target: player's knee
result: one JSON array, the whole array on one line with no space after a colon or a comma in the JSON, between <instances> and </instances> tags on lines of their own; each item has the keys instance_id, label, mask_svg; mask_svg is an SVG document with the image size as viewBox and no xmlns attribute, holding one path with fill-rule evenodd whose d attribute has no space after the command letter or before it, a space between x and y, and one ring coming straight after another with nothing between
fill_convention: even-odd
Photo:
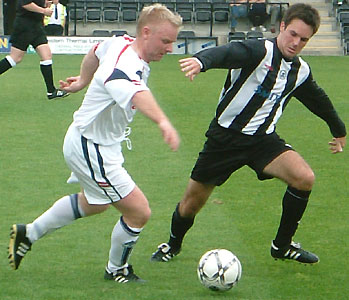
<instances>
[{"instance_id":1,"label":"player's knee","mask_svg":"<svg viewBox=\"0 0 349 300\"><path fill-rule=\"evenodd\" d=\"M147 210L146 208L143 212L142 221L144 223L143 226L147 223L151 216L151 210L149 206L148 205Z\"/></svg>"},{"instance_id":2,"label":"player's knee","mask_svg":"<svg viewBox=\"0 0 349 300\"><path fill-rule=\"evenodd\" d=\"M313 171L311 170L308 171L304 173L300 177L296 179L292 186L300 190L308 191L312 190L313 185L315 181L315 175Z\"/></svg>"},{"instance_id":3,"label":"player's knee","mask_svg":"<svg viewBox=\"0 0 349 300\"><path fill-rule=\"evenodd\" d=\"M151 214L151 210L149 207L146 209L142 209L142 211L138 211L131 214L125 214L123 215L124 219L128 225L129 224L132 227L143 228L146 224L150 218Z\"/></svg>"},{"instance_id":4,"label":"player's knee","mask_svg":"<svg viewBox=\"0 0 349 300\"><path fill-rule=\"evenodd\" d=\"M181 217L189 218L193 218L200 210L203 206L204 206L205 202L201 202L192 200L190 201L187 200L185 201L180 202L179 211Z\"/></svg>"}]
</instances>

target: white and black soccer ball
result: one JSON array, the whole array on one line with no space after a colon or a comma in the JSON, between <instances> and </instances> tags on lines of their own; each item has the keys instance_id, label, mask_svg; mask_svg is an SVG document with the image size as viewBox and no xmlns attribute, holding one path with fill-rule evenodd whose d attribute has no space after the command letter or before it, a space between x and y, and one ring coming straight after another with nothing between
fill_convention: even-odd
<instances>
[{"instance_id":1,"label":"white and black soccer ball","mask_svg":"<svg viewBox=\"0 0 349 300\"><path fill-rule=\"evenodd\" d=\"M211 290L216 291L225 291L231 289L240 280L242 273L242 269L241 264L238 258L233 253L228 250L224 249L215 249L207 252L202 256L199 262L197 270L198 277L200 281L203 285Z\"/></svg>"}]
</instances>

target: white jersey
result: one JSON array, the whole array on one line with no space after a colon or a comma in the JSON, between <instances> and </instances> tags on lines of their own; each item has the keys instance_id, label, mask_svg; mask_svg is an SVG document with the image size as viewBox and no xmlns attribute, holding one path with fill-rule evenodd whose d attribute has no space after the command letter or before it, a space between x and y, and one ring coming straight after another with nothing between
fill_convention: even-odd
<instances>
[{"instance_id":1,"label":"white jersey","mask_svg":"<svg viewBox=\"0 0 349 300\"><path fill-rule=\"evenodd\" d=\"M79 129L81 135L97 144L104 145L111 145L122 141L125 137L125 129L132 120L136 110L131 101L136 92L149 90L146 84L149 76L150 70L148 63L141 59L135 51L130 47L135 39L126 35L119 37L113 37L99 44L95 48L95 54L99 60L99 66L88 89L81 106L74 114L74 118L73 125Z\"/></svg>"}]
</instances>

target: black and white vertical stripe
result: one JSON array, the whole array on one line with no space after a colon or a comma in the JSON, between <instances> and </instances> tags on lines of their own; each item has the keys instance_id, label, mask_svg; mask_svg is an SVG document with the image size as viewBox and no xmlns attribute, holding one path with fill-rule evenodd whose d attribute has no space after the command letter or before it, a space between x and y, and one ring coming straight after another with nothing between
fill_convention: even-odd
<instances>
[{"instance_id":1,"label":"black and white vertical stripe","mask_svg":"<svg viewBox=\"0 0 349 300\"><path fill-rule=\"evenodd\" d=\"M282 113L283 109L291 97L291 93L308 78L310 71L309 66L302 59L298 58L288 61L284 60L274 41L265 40L261 41L264 45L266 50L257 67L245 67L230 70L223 89L221 93L219 103L216 112L216 117L219 123L222 127L234 129L249 135L259 135L272 133L275 129L275 125Z\"/></svg>"}]
</instances>

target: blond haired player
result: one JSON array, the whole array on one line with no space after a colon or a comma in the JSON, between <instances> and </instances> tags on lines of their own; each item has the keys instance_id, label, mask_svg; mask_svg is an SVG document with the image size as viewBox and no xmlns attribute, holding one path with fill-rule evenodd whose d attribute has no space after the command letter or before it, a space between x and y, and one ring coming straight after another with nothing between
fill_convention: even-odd
<instances>
[{"instance_id":1,"label":"blond haired player","mask_svg":"<svg viewBox=\"0 0 349 300\"><path fill-rule=\"evenodd\" d=\"M111 247L104 277L117 282L142 281L134 272L132 266L128 263L130 254L142 230L150 216L151 212L147 198L135 183L122 165L124 160L121 150L121 142L126 138L127 126L133 119L137 109L158 125L164 140L174 152L178 149L180 140L176 131L154 98L147 85L147 81L150 69L148 63L152 61L160 61L163 56L172 51L172 45L176 40L182 21L181 17L159 4L143 8L138 21L136 39L126 35L119 37L113 37L96 46L85 56L81 67L80 76L68 78L66 82L61 82L62 89L68 92L75 92L80 90L91 82L81 106L74 114L74 120L67 132L64 143L64 157L72 172L69 182L78 180L82 189L81 193L65 196L54 203L54 205L31 223L26 225L13 224L9 250L11 267L17 269L23 257L35 242L47 233L64 226L79 218L101 213L113 205L122 215L113 229L111 236Z\"/></svg>"}]
</instances>

